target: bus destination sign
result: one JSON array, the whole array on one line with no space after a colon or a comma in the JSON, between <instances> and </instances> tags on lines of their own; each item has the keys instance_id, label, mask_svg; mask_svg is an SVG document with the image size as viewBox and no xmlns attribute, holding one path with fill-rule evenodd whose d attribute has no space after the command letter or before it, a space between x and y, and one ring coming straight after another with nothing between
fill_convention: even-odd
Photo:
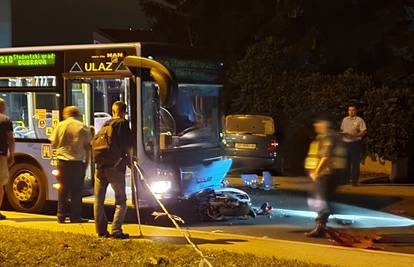
<instances>
[{"instance_id":1,"label":"bus destination sign","mask_svg":"<svg viewBox=\"0 0 414 267\"><path fill-rule=\"evenodd\" d=\"M210 60L200 60L180 58L168 57L155 57L155 61L156 60L164 64L173 71L177 79L181 81L206 82L214 82L218 80L220 72L222 68L222 63Z\"/></svg>"},{"instance_id":2,"label":"bus destination sign","mask_svg":"<svg viewBox=\"0 0 414 267\"><path fill-rule=\"evenodd\" d=\"M19 54L14 54L0 55L0 67L51 67L55 66L56 58L56 53L27 53Z\"/></svg>"}]
</instances>

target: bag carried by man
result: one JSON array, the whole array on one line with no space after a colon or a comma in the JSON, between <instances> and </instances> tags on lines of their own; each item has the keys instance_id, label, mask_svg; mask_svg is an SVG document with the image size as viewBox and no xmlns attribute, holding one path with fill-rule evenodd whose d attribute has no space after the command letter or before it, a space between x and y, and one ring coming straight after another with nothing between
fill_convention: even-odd
<instances>
[{"instance_id":1,"label":"bag carried by man","mask_svg":"<svg viewBox=\"0 0 414 267\"><path fill-rule=\"evenodd\" d=\"M110 120L105 123L97 134L93 138L91 143L92 147L92 151L95 162L99 165L104 166L117 166L122 160L122 154L116 140L119 138L114 131L113 126L115 120Z\"/></svg>"}]
</instances>

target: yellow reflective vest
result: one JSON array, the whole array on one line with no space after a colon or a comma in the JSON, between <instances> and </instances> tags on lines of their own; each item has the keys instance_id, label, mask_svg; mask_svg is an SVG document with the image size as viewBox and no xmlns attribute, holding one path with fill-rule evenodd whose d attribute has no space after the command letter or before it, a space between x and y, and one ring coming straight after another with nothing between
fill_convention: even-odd
<instances>
[{"instance_id":1,"label":"yellow reflective vest","mask_svg":"<svg viewBox=\"0 0 414 267\"><path fill-rule=\"evenodd\" d=\"M322 157L328 157L328 161L327 168L324 173L329 173L335 170L341 170L345 169L346 165L346 150L340 139L333 136L319 136L311 142L304 166L306 170L314 170L318 165Z\"/></svg>"},{"instance_id":2,"label":"yellow reflective vest","mask_svg":"<svg viewBox=\"0 0 414 267\"><path fill-rule=\"evenodd\" d=\"M315 140L311 142L307 156L305 160L305 169L308 170L314 170L318 166L320 159L318 155L319 155L319 141L317 140Z\"/></svg>"}]
</instances>

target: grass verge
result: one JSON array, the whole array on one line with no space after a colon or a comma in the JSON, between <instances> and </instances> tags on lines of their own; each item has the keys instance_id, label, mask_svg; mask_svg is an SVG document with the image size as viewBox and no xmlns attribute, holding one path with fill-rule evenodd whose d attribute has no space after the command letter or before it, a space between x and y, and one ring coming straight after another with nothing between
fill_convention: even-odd
<instances>
[{"instance_id":1,"label":"grass verge","mask_svg":"<svg viewBox=\"0 0 414 267\"><path fill-rule=\"evenodd\" d=\"M102 239L96 237L77 234L36 230L4 226L0 226L0 267L11 266L112 266L199 266L200 258L190 247L146 241ZM250 254L239 254L223 251L204 251L213 266L254 266L315 267L321 265L310 264L298 261L282 260L275 258L258 257Z\"/></svg>"}]
</instances>

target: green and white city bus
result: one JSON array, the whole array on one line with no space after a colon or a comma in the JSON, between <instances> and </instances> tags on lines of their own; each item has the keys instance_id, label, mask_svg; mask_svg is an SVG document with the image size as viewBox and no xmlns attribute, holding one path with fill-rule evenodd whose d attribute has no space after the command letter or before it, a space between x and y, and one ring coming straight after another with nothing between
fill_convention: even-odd
<instances>
[{"instance_id":1,"label":"green and white city bus","mask_svg":"<svg viewBox=\"0 0 414 267\"><path fill-rule=\"evenodd\" d=\"M219 189L232 161L222 157L223 153L220 140L219 96L222 86L219 82L221 63L192 48L182 48L168 45L139 43L124 43L120 44L74 45L10 48L0 49L0 97L6 101L8 106L7 114L13 122L16 150L15 164L11 167L10 180L6 187L7 200L16 211L35 212L41 210L47 200L57 200L56 159L48 138L62 117L63 106L72 105L79 107L84 123L98 131L106 120L111 119L111 104L120 99L128 105L128 116L134 136L134 157L155 193L166 202L188 197L205 189ZM89 166L86 177L85 195L92 194L94 168ZM145 205L154 205L143 189L139 199Z\"/></svg>"}]
</instances>

